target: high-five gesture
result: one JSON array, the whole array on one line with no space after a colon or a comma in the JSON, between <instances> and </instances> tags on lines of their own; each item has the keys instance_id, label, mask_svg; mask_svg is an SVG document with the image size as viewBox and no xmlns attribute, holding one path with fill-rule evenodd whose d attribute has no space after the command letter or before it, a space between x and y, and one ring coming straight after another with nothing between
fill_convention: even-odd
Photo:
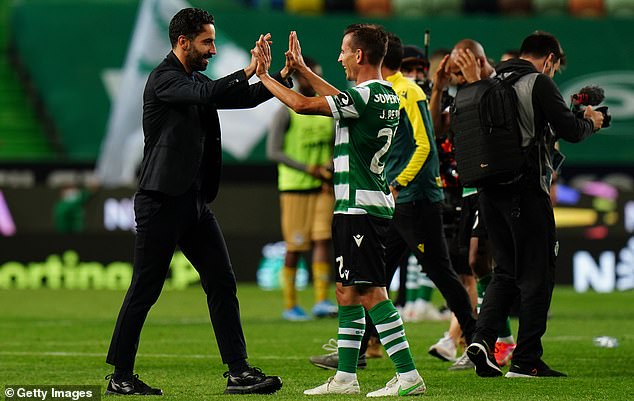
<instances>
[{"instance_id":1,"label":"high-five gesture","mask_svg":"<svg viewBox=\"0 0 634 401\"><path fill-rule=\"evenodd\" d=\"M268 73L271 63L271 53L269 41L265 40L258 40L255 48L252 54L256 58L257 62L256 73L258 77L264 74Z\"/></svg>"},{"instance_id":2,"label":"high-five gesture","mask_svg":"<svg viewBox=\"0 0 634 401\"><path fill-rule=\"evenodd\" d=\"M259 43L265 43L269 44L273 42L271 42L271 34L267 32L266 36L261 34L255 44L254 48L250 50L251 56L250 64L243 70L249 79L256 71L257 58L258 48Z\"/></svg>"},{"instance_id":3,"label":"high-five gesture","mask_svg":"<svg viewBox=\"0 0 634 401\"><path fill-rule=\"evenodd\" d=\"M285 53L286 59L286 64L294 70L297 70L303 73L308 67L306 65L303 58L301 51L301 46L299 41L297 35L296 31L291 31L289 35L289 50Z\"/></svg>"}]
</instances>

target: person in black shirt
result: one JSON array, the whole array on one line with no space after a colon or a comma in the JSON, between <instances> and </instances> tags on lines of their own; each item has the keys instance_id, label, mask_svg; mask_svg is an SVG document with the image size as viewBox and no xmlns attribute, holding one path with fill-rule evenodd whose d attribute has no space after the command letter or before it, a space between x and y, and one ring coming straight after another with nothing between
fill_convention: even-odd
<instances>
[{"instance_id":1,"label":"person in black shirt","mask_svg":"<svg viewBox=\"0 0 634 401\"><path fill-rule=\"evenodd\" d=\"M189 8L178 11L169 24L169 35L173 51L150 73L143 96L143 125L145 144L138 191L134 201L137 229L135 244L133 277L117 319L106 361L115 367L114 373L106 377L109 381L106 394L133 395L161 395L162 391L145 384L132 373L140 335L147 314L160 295L174 250L178 246L200 274L202 287L206 294L210 316L223 363L228 365L226 393L273 393L283 386L278 376L268 376L248 364L245 342L240 319L235 277L222 233L216 218L207 205L217 195L221 165L221 142L218 109L253 107L271 98L270 92L261 84L249 85L247 80L255 73L257 48L253 50L251 62L246 68L214 81L199 72L205 70L211 57L216 54L214 19L204 10ZM285 67L275 78L288 86L289 67ZM267 41L271 37L260 35L259 41Z\"/></svg>"},{"instance_id":2,"label":"person in black shirt","mask_svg":"<svg viewBox=\"0 0 634 401\"><path fill-rule=\"evenodd\" d=\"M497 335L505 321L517 296L520 301L518 341L506 377L561 376L566 375L552 369L542 360L543 349L541 339L546 330L547 315L554 285L555 261L558 250L554 217L549 192L553 169L552 149L557 138L578 143L602 127L603 115L589 107L581 118L575 116L566 105L559 90L551 78L566 59L558 41L552 34L536 32L525 39L520 50L520 58L507 61L498 66L497 74L503 76L514 73L524 75L513 85L518 96L519 122L523 144L527 152L527 164L520 178L513 183L479 188L481 212L485 222L497 266L484 298L472 343L467 349L467 355L476 366L478 376L498 376L503 375L492 354Z\"/></svg>"}]
</instances>

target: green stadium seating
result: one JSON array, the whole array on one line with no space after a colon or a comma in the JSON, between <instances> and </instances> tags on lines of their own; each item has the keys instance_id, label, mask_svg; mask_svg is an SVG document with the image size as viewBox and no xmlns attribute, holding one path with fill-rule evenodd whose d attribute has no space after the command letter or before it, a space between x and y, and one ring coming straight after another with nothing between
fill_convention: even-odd
<instances>
[{"instance_id":1,"label":"green stadium seating","mask_svg":"<svg viewBox=\"0 0 634 401\"><path fill-rule=\"evenodd\" d=\"M634 0L604 0L605 11L608 15L617 16L634 16Z\"/></svg>"},{"instance_id":2,"label":"green stadium seating","mask_svg":"<svg viewBox=\"0 0 634 401\"><path fill-rule=\"evenodd\" d=\"M406 17L411 16L413 17L418 16L428 15L433 12L433 8L432 1L428 0L392 0L392 8L395 15L400 16Z\"/></svg>"},{"instance_id":3,"label":"green stadium seating","mask_svg":"<svg viewBox=\"0 0 634 401\"><path fill-rule=\"evenodd\" d=\"M8 61L7 51L8 43L8 14L9 2L1 1L0 6L0 162L15 161L51 160L55 155L50 146L40 124L36 118L32 107L25 95L23 89L20 85L17 75Z\"/></svg>"},{"instance_id":4,"label":"green stadium seating","mask_svg":"<svg viewBox=\"0 0 634 401\"><path fill-rule=\"evenodd\" d=\"M460 14L463 9L463 0L427 0L432 3L433 9L433 13L439 15L451 15Z\"/></svg>"},{"instance_id":5,"label":"green stadium seating","mask_svg":"<svg viewBox=\"0 0 634 401\"><path fill-rule=\"evenodd\" d=\"M634 0L604 0L606 9L606 11L612 15L624 15L630 16L634 15Z\"/></svg>"},{"instance_id":6,"label":"green stadium seating","mask_svg":"<svg viewBox=\"0 0 634 401\"><path fill-rule=\"evenodd\" d=\"M533 0L533 9L535 13L542 14L562 14L567 12L567 0Z\"/></svg>"}]
</instances>

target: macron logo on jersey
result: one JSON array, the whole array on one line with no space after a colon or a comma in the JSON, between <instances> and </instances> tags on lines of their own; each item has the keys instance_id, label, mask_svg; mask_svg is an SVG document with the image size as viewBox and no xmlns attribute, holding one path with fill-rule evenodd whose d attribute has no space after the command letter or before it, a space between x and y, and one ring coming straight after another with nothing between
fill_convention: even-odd
<instances>
[{"instance_id":1,"label":"macron logo on jersey","mask_svg":"<svg viewBox=\"0 0 634 401\"><path fill-rule=\"evenodd\" d=\"M358 247L360 247L364 236L359 234L358 235L354 235L353 237Z\"/></svg>"}]
</instances>

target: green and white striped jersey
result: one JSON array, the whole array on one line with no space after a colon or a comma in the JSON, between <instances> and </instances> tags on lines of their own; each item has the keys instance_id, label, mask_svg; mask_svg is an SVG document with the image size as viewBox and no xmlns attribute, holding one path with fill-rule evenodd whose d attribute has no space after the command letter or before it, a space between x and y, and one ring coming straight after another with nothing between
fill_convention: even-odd
<instances>
[{"instance_id":1,"label":"green and white striped jersey","mask_svg":"<svg viewBox=\"0 0 634 401\"><path fill-rule=\"evenodd\" d=\"M334 168L335 214L368 214L383 218L391 218L394 211L394 201L385 178L384 163L399 121L399 99L387 81L369 80L334 96L327 96L326 98L336 121L336 128L334 154Z\"/></svg>"}]
</instances>

